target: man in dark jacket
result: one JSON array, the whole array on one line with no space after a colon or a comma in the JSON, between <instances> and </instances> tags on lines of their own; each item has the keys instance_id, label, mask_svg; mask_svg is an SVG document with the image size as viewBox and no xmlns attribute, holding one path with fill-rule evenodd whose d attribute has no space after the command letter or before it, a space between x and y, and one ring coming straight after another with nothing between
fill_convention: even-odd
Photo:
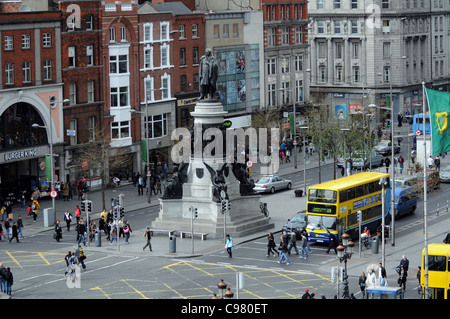
<instances>
[{"instance_id":1,"label":"man in dark jacket","mask_svg":"<svg viewBox=\"0 0 450 319\"><path fill-rule=\"evenodd\" d=\"M331 233L327 230L327 234L329 238L329 245L327 251L328 254L330 250L332 247L337 255L337 240L335 235Z\"/></svg>"},{"instance_id":2,"label":"man in dark jacket","mask_svg":"<svg viewBox=\"0 0 450 319\"><path fill-rule=\"evenodd\" d=\"M1 292L6 292L6 283L7 271L5 267L4 268L3 263L0 263L0 288Z\"/></svg>"},{"instance_id":3,"label":"man in dark jacket","mask_svg":"<svg viewBox=\"0 0 450 319\"><path fill-rule=\"evenodd\" d=\"M80 219L79 223L78 224L77 230L78 238L78 242L77 242L79 245L82 239L84 246L86 246L85 236L86 228L85 223L84 225L83 219Z\"/></svg>"}]
</instances>

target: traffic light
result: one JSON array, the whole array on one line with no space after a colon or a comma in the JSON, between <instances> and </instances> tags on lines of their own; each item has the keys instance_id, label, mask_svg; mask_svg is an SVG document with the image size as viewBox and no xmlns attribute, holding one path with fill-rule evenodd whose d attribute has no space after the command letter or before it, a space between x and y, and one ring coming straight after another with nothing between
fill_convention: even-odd
<instances>
[{"instance_id":1,"label":"traffic light","mask_svg":"<svg viewBox=\"0 0 450 319\"><path fill-rule=\"evenodd\" d=\"M92 213L92 201L88 200L90 201L87 201L87 211L90 213Z\"/></svg>"},{"instance_id":2,"label":"traffic light","mask_svg":"<svg viewBox=\"0 0 450 319\"><path fill-rule=\"evenodd\" d=\"M194 208L194 219L198 217L198 209L196 208Z\"/></svg>"},{"instance_id":3,"label":"traffic light","mask_svg":"<svg viewBox=\"0 0 450 319\"><path fill-rule=\"evenodd\" d=\"M362 211L360 210L358 211L357 212L357 222L360 223L362 222Z\"/></svg>"},{"instance_id":4,"label":"traffic light","mask_svg":"<svg viewBox=\"0 0 450 319\"><path fill-rule=\"evenodd\" d=\"M119 206L120 214L120 218L124 217L124 207L123 206Z\"/></svg>"},{"instance_id":5,"label":"traffic light","mask_svg":"<svg viewBox=\"0 0 450 319\"><path fill-rule=\"evenodd\" d=\"M86 212L86 201L82 201L81 204L81 212L84 213Z\"/></svg>"},{"instance_id":6,"label":"traffic light","mask_svg":"<svg viewBox=\"0 0 450 319\"><path fill-rule=\"evenodd\" d=\"M229 212L231 209L231 201L229 200L227 200L227 211Z\"/></svg>"},{"instance_id":7,"label":"traffic light","mask_svg":"<svg viewBox=\"0 0 450 319\"><path fill-rule=\"evenodd\" d=\"M227 202L226 200L222 200L221 203L221 210L223 214L227 209Z\"/></svg>"},{"instance_id":8,"label":"traffic light","mask_svg":"<svg viewBox=\"0 0 450 319\"><path fill-rule=\"evenodd\" d=\"M113 217L114 219L118 219L118 213L119 209L118 211L118 206L115 206L113 209Z\"/></svg>"}]
</instances>

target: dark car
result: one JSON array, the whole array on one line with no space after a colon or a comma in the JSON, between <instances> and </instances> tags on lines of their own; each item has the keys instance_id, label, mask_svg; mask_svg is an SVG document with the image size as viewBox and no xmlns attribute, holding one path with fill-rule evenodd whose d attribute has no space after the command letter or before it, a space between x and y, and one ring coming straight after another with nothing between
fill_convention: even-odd
<instances>
[{"instance_id":1,"label":"dark car","mask_svg":"<svg viewBox=\"0 0 450 319\"><path fill-rule=\"evenodd\" d=\"M300 240L300 235L303 230L304 229L305 229L307 224L306 220L306 210L302 210L304 211L297 212L291 219L288 219L288 222L282 227L282 231L291 232L292 229L296 234L296 238Z\"/></svg>"}]
</instances>

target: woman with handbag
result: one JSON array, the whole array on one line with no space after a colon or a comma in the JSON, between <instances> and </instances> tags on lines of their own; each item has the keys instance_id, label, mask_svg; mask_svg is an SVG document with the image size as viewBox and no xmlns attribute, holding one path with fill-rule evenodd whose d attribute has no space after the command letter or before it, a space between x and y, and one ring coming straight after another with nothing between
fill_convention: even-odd
<instances>
[{"instance_id":1,"label":"woman with handbag","mask_svg":"<svg viewBox=\"0 0 450 319\"><path fill-rule=\"evenodd\" d=\"M401 267L398 280L399 287L403 287L403 292L405 292L406 288L407 275L407 271L404 266L405 265L401 265Z\"/></svg>"}]
</instances>

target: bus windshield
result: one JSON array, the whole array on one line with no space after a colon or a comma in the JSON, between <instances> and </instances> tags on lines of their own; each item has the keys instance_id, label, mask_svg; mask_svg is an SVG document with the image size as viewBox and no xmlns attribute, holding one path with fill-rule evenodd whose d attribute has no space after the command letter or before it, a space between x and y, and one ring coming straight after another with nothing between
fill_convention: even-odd
<instances>
[{"instance_id":1,"label":"bus windshield","mask_svg":"<svg viewBox=\"0 0 450 319\"><path fill-rule=\"evenodd\" d=\"M320 189L311 189L310 187L309 191L308 200L312 202L332 203L336 203L337 201L337 192L332 190Z\"/></svg>"},{"instance_id":2,"label":"bus windshield","mask_svg":"<svg viewBox=\"0 0 450 319\"><path fill-rule=\"evenodd\" d=\"M336 230L337 219L334 217L322 216L312 215L308 215L308 223L307 228L313 230Z\"/></svg>"}]
</instances>

